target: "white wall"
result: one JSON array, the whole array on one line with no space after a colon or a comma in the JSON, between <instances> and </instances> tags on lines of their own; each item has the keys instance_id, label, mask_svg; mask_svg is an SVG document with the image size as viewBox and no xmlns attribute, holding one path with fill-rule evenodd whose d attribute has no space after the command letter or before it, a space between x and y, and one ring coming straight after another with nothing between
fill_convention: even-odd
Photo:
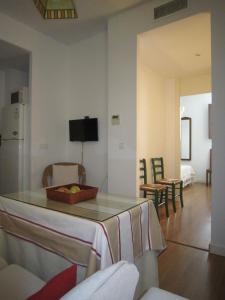
<instances>
[{"instance_id":1,"label":"white wall","mask_svg":"<svg viewBox=\"0 0 225 300\"><path fill-rule=\"evenodd\" d=\"M138 86L137 109L137 143L138 159L146 158L147 162L147 174L148 182L152 182L152 175L150 165L150 158L155 157L164 157L165 175L173 178L179 178L180 174L180 147L179 136L180 138L179 121L180 117L179 112L179 81L175 79L169 79L152 70L150 66L147 65L142 55L142 44L140 41L140 49L138 49Z\"/></svg>"},{"instance_id":2,"label":"white wall","mask_svg":"<svg viewBox=\"0 0 225 300\"><path fill-rule=\"evenodd\" d=\"M138 88L139 92L138 95L138 99L137 132L137 142L138 155L139 159L145 158L147 162L147 178L148 182L153 182L153 180L150 165L150 158L155 157L165 156L165 139L166 135L165 130L165 124L166 126L165 117L166 112L165 109L165 79L161 76L150 69L140 57L139 61Z\"/></svg>"},{"instance_id":3,"label":"white wall","mask_svg":"<svg viewBox=\"0 0 225 300\"><path fill-rule=\"evenodd\" d=\"M213 154L212 161L213 167L212 184L212 238L211 251L225 255L225 236L223 230L225 227L225 219L224 217L225 205L224 197L225 193L225 169L223 163L225 160L225 138L224 121L225 103L224 99L225 91L225 86L223 80L225 77L225 37L224 33L225 23L224 13L225 7L225 3L220 0L190 0L188 9L179 12L156 21L153 21L153 7L165 2L158 0L149 2L130 10L112 17L109 21L108 26L108 95L109 119L114 112L121 113L124 121L120 129L115 132L110 125L108 132L108 145L109 149L108 154L109 191L129 195L135 195L138 187L138 174L137 170L138 160L136 156L136 98L137 92L136 87L137 65L137 34L158 26L198 13L205 11L212 11L212 107L213 129ZM118 152L118 141L123 140L126 147Z\"/></svg>"},{"instance_id":4,"label":"white wall","mask_svg":"<svg viewBox=\"0 0 225 300\"><path fill-rule=\"evenodd\" d=\"M224 124L225 102L224 100L225 90L224 80L225 76L225 37L224 33L225 23L224 13L225 9L225 2L218 0L214 0L212 7L212 119L213 123L212 134L213 139L212 158L212 166L213 170L212 177L212 196L213 200L212 205L212 230L211 251L214 253L220 254L225 256L225 233L224 235L225 221L224 215L225 209L225 203L224 199L225 191L225 170L224 166L225 156L225 135Z\"/></svg>"},{"instance_id":5,"label":"white wall","mask_svg":"<svg viewBox=\"0 0 225 300\"><path fill-rule=\"evenodd\" d=\"M70 47L63 45L48 37L43 35L28 27L11 19L5 15L1 15L0 22L0 38L15 45L32 52L30 87L30 96L32 104L28 109L31 109L31 147L31 170L30 175L32 189L40 188L42 171L47 164L59 161L80 161L81 151L80 145L69 142L68 131L68 120L74 118L79 118L87 115L99 118L99 142L85 143L84 152L85 165L87 172L87 183L107 189L107 98L106 89L107 71L106 64L107 42L106 32L102 33ZM7 32L4 28L8 28Z\"/></svg>"},{"instance_id":6,"label":"white wall","mask_svg":"<svg viewBox=\"0 0 225 300\"><path fill-rule=\"evenodd\" d=\"M209 153L212 146L212 142L208 137L208 106L212 101L212 97L210 92L205 94L201 94L189 96L185 96L181 97L180 104L184 109L183 117L191 117L192 121L192 157L191 161L181 161L182 164L191 165L194 169L196 174L195 179L196 182L205 182L206 175L206 169L209 168Z\"/></svg>"},{"instance_id":7,"label":"white wall","mask_svg":"<svg viewBox=\"0 0 225 300\"><path fill-rule=\"evenodd\" d=\"M30 81L32 106L31 111L31 170L30 174L32 188L40 187L43 168L49 163L57 161L65 160L66 154L65 147L67 142L66 133L67 131L66 122L68 95L68 51L67 47L44 35L32 29L21 23L17 22L5 15L0 14L0 39L18 46L31 52L32 54L32 68Z\"/></svg>"},{"instance_id":8,"label":"white wall","mask_svg":"<svg viewBox=\"0 0 225 300\"><path fill-rule=\"evenodd\" d=\"M180 178L180 109L179 84L179 80L175 78L167 78L165 81L165 113L166 111L165 120L166 121L165 128L165 160L164 158L165 164L165 176L171 178Z\"/></svg>"},{"instance_id":9,"label":"white wall","mask_svg":"<svg viewBox=\"0 0 225 300\"><path fill-rule=\"evenodd\" d=\"M90 38L76 44L70 48L70 89L71 91L68 106L69 111L68 115L67 124L69 119L83 118L84 116L97 117L99 124L99 142L88 142L84 143L84 165L86 169L87 177L87 184L99 187L106 191L107 189L107 106L107 94L106 90L107 80L106 55L107 49L107 39L106 32L102 32ZM81 160L81 142L69 142L68 147L68 160L80 162ZM68 130L67 131L67 138L68 136Z\"/></svg>"},{"instance_id":10,"label":"white wall","mask_svg":"<svg viewBox=\"0 0 225 300\"><path fill-rule=\"evenodd\" d=\"M108 160L109 192L135 196L138 190L138 165L136 132L137 122L137 109L136 105L137 91L137 34L141 33L156 27L191 15L206 10L210 10L210 1L200 0L198 1L190 0L188 9L176 13L156 21L153 18L153 8L165 1L153 1L147 2L135 8L111 17L108 23L108 110L109 120L113 114L121 114L121 126L116 130L109 123L108 136ZM121 141L125 147L120 150Z\"/></svg>"}]
</instances>

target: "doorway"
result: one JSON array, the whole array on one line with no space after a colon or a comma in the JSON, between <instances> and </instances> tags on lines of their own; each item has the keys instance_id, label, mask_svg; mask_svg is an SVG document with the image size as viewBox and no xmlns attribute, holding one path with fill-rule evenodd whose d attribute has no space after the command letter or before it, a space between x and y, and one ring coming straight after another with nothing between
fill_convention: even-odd
<instances>
[{"instance_id":1,"label":"doorway","mask_svg":"<svg viewBox=\"0 0 225 300\"><path fill-rule=\"evenodd\" d=\"M137 142L138 155L137 166L140 158L147 158L147 172L148 182L152 183L152 177L150 163L150 158L155 157L164 157L165 175L168 178L181 178L181 154L180 127L181 123L180 100L181 97L189 97L194 95L211 93L211 22L209 13L202 13L158 28L138 35L138 92L137 109L138 113L137 120ZM170 231L170 239L174 239L168 226L171 225L173 232L177 217L182 225L182 214L188 213L193 209L191 201L196 199L196 193L199 193L198 188L193 190L193 196L189 193L190 189L190 184L187 190L188 195L186 198L190 205L185 205L185 193L184 196L184 209L179 211L181 219L171 211L172 217L164 221L165 237L168 231ZM204 241L204 245L195 244L193 236L187 241L193 246L208 248L207 244L210 240L211 228L207 225L207 237ZM199 232L201 232L202 224L208 222L210 211L210 205L206 204L206 211L204 223L199 222ZM185 236L185 228L179 227L179 239L175 242L184 242L182 239L182 229ZM207 162L209 153L205 159L205 171L208 166ZM208 194L201 189L200 193L205 194L208 202ZM187 218L184 223L191 223L192 221ZM196 152L194 155L192 148L192 157L196 157ZM206 188L204 183L203 189Z\"/></svg>"},{"instance_id":2,"label":"doorway","mask_svg":"<svg viewBox=\"0 0 225 300\"><path fill-rule=\"evenodd\" d=\"M184 183L185 187L192 184L196 182L206 184L207 178L206 173L207 169L210 169L210 154L212 147L211 133L210 122L209 123L212 99L212 94L210 93L201 94L184 96L180 97L181 125L181 177ZM185 125L189 125L189 131L185 130L187 126ZM186 123L189 119L191 123Z\"/></svg>"},{"instance_id":3,"label":"doorway","mask_svg":"<svg viewBox=\"0 0 225 300\"><path fill-rule=\"evenodd\" d=\"M30 53L25 50L1 40L0 43L0 133L1 137L0 156L0 194L5 194L17 192L25 190L29 188L30 174L30 91Z\"/></svg>"}]
</instances>

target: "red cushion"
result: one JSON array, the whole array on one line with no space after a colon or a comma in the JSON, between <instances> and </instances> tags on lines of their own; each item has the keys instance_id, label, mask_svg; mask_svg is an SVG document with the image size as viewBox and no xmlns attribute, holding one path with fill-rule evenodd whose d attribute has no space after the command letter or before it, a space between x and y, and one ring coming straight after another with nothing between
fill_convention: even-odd
<instances>
[{"instance_id":1,"label":"red cushion","mask_svg":"<svg viewBox=\"0 0 225 300\"><path fill-rule=\"evenodd\" d=\"M75 287L76 283L77 271L77 266L73 265L62 272L58 274L54 277L40 290L28 298L27 300L47 300L45 299L52 300L57 300L59 299L74 287Z\"/></svg>"}]
</instances>

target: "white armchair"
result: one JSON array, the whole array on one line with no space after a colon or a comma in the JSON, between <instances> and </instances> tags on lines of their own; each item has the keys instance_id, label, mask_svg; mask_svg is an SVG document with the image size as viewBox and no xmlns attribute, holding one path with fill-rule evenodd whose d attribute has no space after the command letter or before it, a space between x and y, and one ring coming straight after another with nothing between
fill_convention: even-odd
<instances>
[{"instance_id":1,"label":"white armchair","mask_svg":"<svg viewBox=\"0 0 225 300\"><path fill-rule=\"evenodd\" d=\"M133 299L134 294L137 283L138 282L139 274L135 265L122 261L118 262L120 263L115 264L108 268L102 271L97 272L90 277L85 280L76 287L66 294L61 300L107 300L123 299L124 300Z\"/></svg>"},{"instance_id":2,"label":"white armchair","mask_svg":"<svg viewBox=\"0 0 225 300\"><path fill-rule=\"evenodd\" d=\"M135 265L124 261L121 261L104 270L97 272L73 288L62 297L61 300L122 300L133 300L136 287L139 277L138 271ZM44 282L32 273L17 265L8 265L0 256L0 295L1 299L14 300L24 300L41 289L46 284ZM185 298L176 295L156 288L152 288L139 300L185 300Z\"/></svg>"},{"instance_id":3,"label":"white armchair","mask_svg":"<svg viewBox=\"0 0 225 300\"><path fill-rule=\"evenodd\" d=\"M135 265L124 261L121 261L102 271L97 272L74 288L63 297L62 296L61 300L117 300L133 300L134 296L135 289L139 278L139 274ZM187 299L157 288L152 288L139 300L183 300Z\"/></svg>"}]
</instances>

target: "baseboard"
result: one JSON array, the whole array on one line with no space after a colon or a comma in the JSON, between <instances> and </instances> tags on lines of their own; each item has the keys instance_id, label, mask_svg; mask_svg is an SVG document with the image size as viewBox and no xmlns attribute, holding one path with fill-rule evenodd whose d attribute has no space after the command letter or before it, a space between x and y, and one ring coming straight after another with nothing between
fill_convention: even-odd
<instances>
[{"instance_id":1,"label":"baseboard","mask_svg":"<svg viewBox=\"0 0 225 300\"><path fill-rule=\"evenodd\" d=\"M216 245L214 245L210 243L209 248L210 253L213 254L219 255L221 256L225 256L225 247Z\"/></svg>"}]
</instances>

